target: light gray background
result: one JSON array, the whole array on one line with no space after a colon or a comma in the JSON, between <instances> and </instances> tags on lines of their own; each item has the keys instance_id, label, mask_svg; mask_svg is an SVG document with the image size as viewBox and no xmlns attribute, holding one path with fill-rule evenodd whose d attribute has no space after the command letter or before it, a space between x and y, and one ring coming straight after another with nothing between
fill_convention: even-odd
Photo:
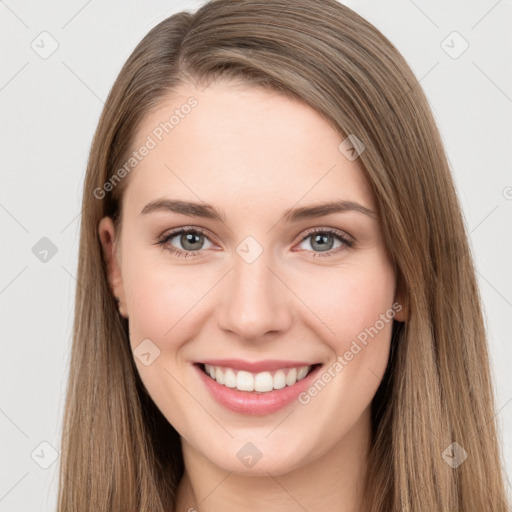
<instances>
[{"instance_id":1,"label":"light gray background","mask_svg":"<svg viewBox=\"0 0 512 512\"><path fill-rule=\"evenodd\" d=\"M0 100L2 105L0 216L2 239L0 261L1 381L0 426L1 430L0 511L46 511L55 510L58 475L58 459L46 469L39 467L52 462L52 446L58 450L69 354L78 248L78 237L81 190L90 144L103 104L121 66L142 37L160 21L177 11L197 8L202 1L60 1L47 2L0 0L1 52ZM508 0L456 1L397 0L384 2L351 0L344 2L375 25L404 53L429 99L447 148L470 236L486 313L504 457L508 475L512 475L512 273L510 269L512 261L512 68L512 2ZM44 264L31 250L42 237L50 238L58 252ZM50 49L49 36L38 36L45 30L58 42L58 48L49 58L42 59L30 45L38 45L40 52ZM451 32L457 31L470 45L458 58L452 58L445 50L458 53L464 42Z\"/></svg>"}]
</instances>

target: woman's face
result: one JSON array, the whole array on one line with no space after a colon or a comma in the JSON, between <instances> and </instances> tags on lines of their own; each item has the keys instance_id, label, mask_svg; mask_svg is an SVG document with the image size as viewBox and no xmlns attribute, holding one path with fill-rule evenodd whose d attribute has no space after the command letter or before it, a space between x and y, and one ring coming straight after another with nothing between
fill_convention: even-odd
<instances>
[{"instance_id":1,"label":"woman's face","mask_svg":"<svg viewBox=\"0 0 512 512\"><path fill-rule=\"evenodd\" d=\"M395 277L376 215L376 203L353 151L348 151L337 132L310 107L277 94L242 85L216 83L203 91L184 85L142 122L133 148L140 154L124 195L121 233L115 233L110 218L103 219L99 228L114 293L120 300L121 312L129 321L130 342L141 379L157 406L197 457L228 471L251 474L282 474L312 462L354 438L357 432L368 432L370 404L383 376L388 359L393 318L402 319L395 302ZM308 211L320 205L346 201L348 207ZM213 366L214 379L202 371L205 361ZM117 258L111 258L114 234L117 238ZM304 365L314 370L304 378Z\"/></svg>"}]
</instances>

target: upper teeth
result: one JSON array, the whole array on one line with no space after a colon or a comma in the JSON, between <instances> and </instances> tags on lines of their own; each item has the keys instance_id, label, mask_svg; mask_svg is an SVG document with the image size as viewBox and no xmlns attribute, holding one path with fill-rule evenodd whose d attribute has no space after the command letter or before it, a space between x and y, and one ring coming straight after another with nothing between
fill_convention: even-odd
<instances>
[{"instance_id":1,"label":"upper teeth","mask_svg":"<svg viewBox=\"0 0 512 512\"><path fill-rule=\"evenodd\" d=\"M267 371L261 372L256 374L245 371L204 364L206 373L220 384L232 388L236 388L241 391L245 391L268 392L274 389L280 389L286 386L291 386L305 377L311 369L311 366L305 366L296 368L280 369L272 373Z\"/></svg>"}]
</instances>

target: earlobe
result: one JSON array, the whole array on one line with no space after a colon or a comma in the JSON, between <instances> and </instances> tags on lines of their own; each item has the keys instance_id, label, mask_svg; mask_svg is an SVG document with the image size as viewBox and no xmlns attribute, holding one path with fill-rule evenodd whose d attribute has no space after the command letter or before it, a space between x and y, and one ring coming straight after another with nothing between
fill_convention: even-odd
<instances>
[{"instance_id":1,"label":"earlobe","mask_svg":"<svg viewBox=\"0 0 512 512\"><path fill-rule=\"evenodd\" d=\"M114 224L110 217L103 217L99 223L98 232L102 248L103 256L107 270L109 285L114 296L120 312L122 316L126 316L124 309L125 303L124 290L121 270L116 249L116 241L117 241Z\"/></svg>"}]
</instances>

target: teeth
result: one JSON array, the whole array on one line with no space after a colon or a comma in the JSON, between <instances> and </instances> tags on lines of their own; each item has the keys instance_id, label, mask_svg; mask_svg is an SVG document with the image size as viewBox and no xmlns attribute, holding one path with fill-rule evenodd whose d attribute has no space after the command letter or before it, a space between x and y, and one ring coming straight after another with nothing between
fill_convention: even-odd
<instances>
[{"instance_id":1,"label":"teeth","mask_svg":"<svg viewBox=\"0 0 512 512\"><path fill-rule=\"evenodd\" d=\"M215 379L219 384L223 384L225 383L224 376L223 372L219 369L221 368L216 368L215 371Z\"/></svg>"},{"instance_id":2,"label":"teeth","mask_svg":"<svg viewBox=\"0 0 512 512\"><path fill-rule=\"evenodd\" d=\"M296 368L292 368L286 377L286 385L290 386L294 384L297 380L297 370Z\"/></svg>"},{"instance_id":3,"label":"teeth","mask_svg":"<svg viewBox=\"0 0 512 512\"><path fill-rule=\"evenodd\" d=\"M238 371L236 381L236 389L243 391L254 391L254 378L252 374L248 372L244 371ZM217 372L221 371L217 367Z\"/></svg>"},{"instance_id":4,"label":"teeth","mask_svg":"<svg viewBox=\"0 0 512 512\"><path fill-rule=\"evenodd\" d=\"M265 392L272 391L274 387L274 381L272 375L268 372L264 372L257 374L254 378L254 388L261 392Z\"/></svg>"},{"instance_id":5,"label":"teeth","mask_svg":"<svg viewBox=\"0 0 512 512\"><path fill-rule=\"evenodd\" d=\"M302 380L307 374L309 370L307 368L309 367L302 367L298 370L297 375L297 380Z\"/></svg>"},{"instance_id":6,"label":"teeth","mask_svg":"<svg viewBox=\"0 0 512 512\"><path fill-rule=\"evenodd\" d=\"M236 387L237 379L236 375L234 371L230 369L227 369L224 373L224 381L225 379L224 385L231 388L235 388Z\"/></svg>"},{"instance_id":7,"label":"teeth","mask_svg":"<svg viewBox=\"0 0 512 512\"><path fill-rule=\"evenodd\" d=\"M284 369L280 369L272 373L267 371L254 374L246 371L238 370L205 364L204 366L206 373L220 384L231 388L235 388L241 391L245 391L250 392L255 391L260 393L269 392L275 389L281 389L287 386L293 386L296 382L301 380L306 377L312 366L305 366L297 368Z\"/></svg>"},{"instance_id":8,"label":"teeth","mask_svg":"<svg viewBox=\"0 0 512 512\"><path fill-rule=\"evenodd\" d=\"M273 385L274 389L280 389L285 387L286 385L286 379L285 374L283 370L278 370L275 374L273 380ZM304 377L307 373L307 368L309 367L304 367L305 371L304 373Z\"/></svg>"}]
</instances>

